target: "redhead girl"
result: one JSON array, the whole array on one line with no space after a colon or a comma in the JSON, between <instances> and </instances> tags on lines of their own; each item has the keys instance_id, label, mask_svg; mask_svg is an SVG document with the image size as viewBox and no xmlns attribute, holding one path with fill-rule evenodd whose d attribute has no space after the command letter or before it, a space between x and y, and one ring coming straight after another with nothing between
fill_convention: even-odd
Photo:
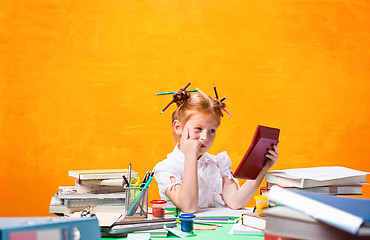
<instances>
[{"instance_id":1,"label":"redhead girl","mask_svg":"<svg viewBox=\"0 0 370 240\"><path fill-rule=\"evenodd\" d=\"M173 134L177 143L172 152L168 154L166 159L158 163L154 169L154 176L157 181L161 198L177 206L182 212L189 213L193 213L202 208L219 207L225 207L226 205L233 209L238 209L243 207L248 203L255 193L267 172L275 163L278 158L278 150L275 144L266 155L268 160L255 180L248 180L240 187L237 179L232 176L231 161L226 152L222 152L216 155L212 155L207 152L211 147L216 137L217 128L219 127L222 114L222 109L225 108L225 104L217 98L213 98L207 95L198 93L192 94L181 90L174 95L173 101L177 104L177 109L173 112L172 117Z\"/></svg>"}]
</instances>

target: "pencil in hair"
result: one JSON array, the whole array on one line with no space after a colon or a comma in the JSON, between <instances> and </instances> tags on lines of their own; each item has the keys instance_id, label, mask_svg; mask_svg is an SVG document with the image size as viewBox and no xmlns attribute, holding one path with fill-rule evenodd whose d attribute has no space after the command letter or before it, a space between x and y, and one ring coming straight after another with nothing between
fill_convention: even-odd
<instances>
[{"instance_id":1,"label":"pencil in hair","mask_svg":"<svg viewBox=\"0 0 370 240\"><path fill-rule=\"evenodd\" d=\"M214 91L215 93L216 99L218 99L218 94L216 88L217 87L213 84Z\"/></svg>"}]
</instances>

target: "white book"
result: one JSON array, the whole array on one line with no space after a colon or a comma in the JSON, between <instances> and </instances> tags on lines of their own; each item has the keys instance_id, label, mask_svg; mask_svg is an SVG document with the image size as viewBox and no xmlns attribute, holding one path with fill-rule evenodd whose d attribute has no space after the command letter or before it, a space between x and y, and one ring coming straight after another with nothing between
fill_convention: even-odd
<instances>
[{"instance_id":1,"label":"white book","mask_svg":"<svg viewBox=\"0 0 370 240\"><path fill-rule=\"evenodd\" d=\"M325 186L342 184L346 184L365 183L366 181L367 172L359 171L344 167L334 166L327 167L323 167L301 168L280 170L276 170L272 172L266 174L265 182L277 184L283 186L288 186L302 188L321 186Z\"/></svg>"},{"instance_id":2,"label":"white book","mask_svg":"<svg viewBox=\"0 0 370 240\"><path fill-rule=\"evenodd\" d=\"M242 220L238 221L232 228L229 233L230 234L235 234L240 235L238 234L247 235L263 235L263 231L265 228L266 224L266 220L260 218L244 215L242 216L247 218L244 222L244 226Z\"/></svg>"},{"instance_id":3,"label":"white book","mask_svg":"<svg viewBox=\"0 0 370 240\"><path fill-rule=\"evenodd\" d=\"M73 170L69 171L69 176L80 180L89 180L110 179L122 179L123 174L127 179L129 175L129 170L127 169L96 169L94 170ZM131 171L131 177L137 177L137 172L133 171Z\"/></svg>"},{"instance_id":4,"label":"white book","mask_svg":"<svg viewBox=\"0 0 370 240\"><path fill-rule=\"evenodd\" d=\"M125 192L107 193L78 193L74 186L60 186L59 189L58 195L59 199L105 199L120 198L124 199L125 197Z\"/></svg>"}]
</instances>

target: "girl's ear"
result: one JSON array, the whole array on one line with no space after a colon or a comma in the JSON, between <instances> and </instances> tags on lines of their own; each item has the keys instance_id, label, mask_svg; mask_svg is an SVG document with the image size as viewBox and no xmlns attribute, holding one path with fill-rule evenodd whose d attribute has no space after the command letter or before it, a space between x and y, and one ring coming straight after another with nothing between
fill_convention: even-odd
<instances>
[{"instance_id":1,"label":"girl's ear","mask_svg":"<svg viewBox=\"0 0 370 240\"><path fill-rule=\"evenodd\" d=\"M176 135L180 136L182 132L182 128L181 124L178 120L174 120L173 125L174 130L176 134Z\"/></svg>"}]
</instances>

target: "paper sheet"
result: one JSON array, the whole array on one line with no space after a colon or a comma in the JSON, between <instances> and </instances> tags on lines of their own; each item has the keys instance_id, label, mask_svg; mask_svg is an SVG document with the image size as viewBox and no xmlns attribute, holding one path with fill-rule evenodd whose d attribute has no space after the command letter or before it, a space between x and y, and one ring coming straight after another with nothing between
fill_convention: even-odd
<instances>
[{"instance_id":1,"label":"paper sheet","mask_svg":"<svg viewBox=\"0 0 370 240\"><path fill-rule=\"evenodd\" d=\"M164 226L164 230L165 228L168 232L169 231L175 235L181 238L186 237L190 235L190 233L186 233L173 228L167 228L165 224Z\"/></svg>"},{"instance_id":2,"label":"paper sheet","mask_svg":"<svg viewBox=\"0 0 370 240\"><path fill-rule=\"evenodd\" d=\"M311 179L321 181L329 180L333 179L349 177L358 176L363 176L369 173L343 167L335 166L329 167L323 167L303 168L289 169L272 171L271 174L279 176L284 177L295 179Z\"/></svg>"},{"instance_id":3,"label":"paper sheet","mask_svg":"<svg viewBox=\"0 0 370 240\"><path fill-rule=\"evenodd\" d=\"M149 234L151 233L129 233L126 239L129 240L149 240L151 235Z\"/></svg>"},{"instance_id":4,"label":"paper sheet","mask_svg":"<svg viewBox=\"0 0 370 240\"><path fill-rule=\"evenodd\" d=\"M198 211L195 213L196 217L218 217L222 216L231 217L241 217L243 213L252 213L253 208L245 208L238 210L234 210L230 208L206 208L208 209L203 209Z\"/></svg>"}]
</instances>

